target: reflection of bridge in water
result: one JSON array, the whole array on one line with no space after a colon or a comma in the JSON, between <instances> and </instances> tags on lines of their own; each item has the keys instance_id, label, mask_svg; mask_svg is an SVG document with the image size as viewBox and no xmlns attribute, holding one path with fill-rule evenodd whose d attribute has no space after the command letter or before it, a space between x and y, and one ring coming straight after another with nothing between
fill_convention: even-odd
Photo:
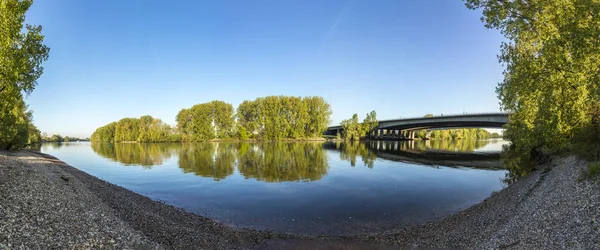
<instances>
[{"instance_id":1,"label":"reflection of bridge in water","mask_svg":"<svg viewBox=\"0 0 600 250\"><path fill-rule=\"evenodd\" d=\"M415 149L415 141L397 142L399 141L374 141L366 143L368 148L376 152L377 157L388 160L416 163L428 165L461 166L479 168L484 168L501 169L502 165L499 152L495 153L489 153L457 151L433 150L421 150ZM425 146L431 141L424 141Z\"/></svg>"},{"instance_id":2,"label":"reflection of bridge in water","mask_svg":"<svg viewBox=\"0 0 600 250\"><path fill-rule=\"evenodd\" d=\"M327 149L334 149L339 150L342 155L351 155L349 158L361 156L366 165L373 165L374 158L379 158L387 160L435 166L461 166L474 168L495 169L504 169L500 159L500 152L476 152L475 150L486 146L490 142L485 140L477 141L466 140L456 141L441 140L439 141L372 141L361 143L334 143L323 145ZM364 150L369 152L360 152ZM372 159L363 159L366 157Z\"/></svg>"}]
</instances>

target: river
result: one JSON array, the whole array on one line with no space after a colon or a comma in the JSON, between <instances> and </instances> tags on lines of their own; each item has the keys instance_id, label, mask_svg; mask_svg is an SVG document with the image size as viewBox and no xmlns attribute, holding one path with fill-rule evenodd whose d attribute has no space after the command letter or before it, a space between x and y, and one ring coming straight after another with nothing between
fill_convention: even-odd
<instances>
[{"instance_id":1,"label":"river","mask_svg":"<svg viewBox=\"0 0 600 250\"><path fill-rule=\"evenodd\" d=\"M160 143L100 144L84 142L50 143L42 145L41 151L54 156L87 173L151 198L230 225L294 233L347 235L380 232L442 218L478 203L505 187L507 172L502 166L498 154L506 140L457 140L449 141L364 142L358 143L324 142L190 143Z\"/></svg>"}]
</instances>

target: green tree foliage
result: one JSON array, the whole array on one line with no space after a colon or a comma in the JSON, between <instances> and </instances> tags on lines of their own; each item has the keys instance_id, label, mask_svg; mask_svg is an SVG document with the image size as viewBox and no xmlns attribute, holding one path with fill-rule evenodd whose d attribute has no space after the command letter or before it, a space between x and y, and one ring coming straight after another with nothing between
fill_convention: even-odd
<instances>
[{"instance_id":1,"label":"green tree foliage","mask_svg":"<svg viewBox=\"0 0 600 250\"><path fill-rule=\"evenodd\" d=\"M203 141L215 139L223 139L232 138L234 135L235 119L233 105L220 101L211 101L213 102L198 104L188 109L182 109L176 117L178 130L181 135L183 140L190 141Z\"/></svg>"},{"instance_id":2,"label":"green tree foliage","mask_svg":"<svg viewBox=\"0 0 600 250\"><path fill-rule=\"evenodd\" d=\"M159 119L148 116L143 116L139 118L123 118L117 122L113 122L99 128L92 134L91 139L92 142L161 142L181 141L181 139L170 126Z\"/></svg>"},{"instance_id":3,"label":"green tree foliage","mask_svg":"<svg viewBox=\"0 0 600 250\"><path fill-rule=\"evenodd\" d=\"M235 117L235 113L234 109L232 105L221 101L212 101L210 104L212 108L212 115L215 133L217 139L223 139L232 138L234 135Z\"/></svg>"},{"instance_id":4,"label":"green tree foliage","mask_svg":"<svg viewBox=\"0 0 600 250\"><path fill-rule=\"evenodd\" d=\"M179 136L175 134L175 131L167 124L158 118L154 118L147 115L140 117L139 122L139 133L137 137L137 142L159 142L180 141Z\"/></svg>"},{"instance_id":5,"label":"green tree foliage","mask_svg":"<svg viewBox=\"0 0 600 250\"><path fill-rule=\"evenodd\" d=\"M73 137L66 136L64 137L59 134L55 134L51 136L49 136L45 133L42 134L44 135L39 135L40 137L38 138L40 138L38 142L61 142L80 141L89 141L89 139L85 139L81 138ZM36 136L35 136L36 138L38 137Z\"/></svg>"},{"instance_id":6,"label":"green tree foliage","mask_svg":"<svg viewBox=\"0 0 600 250\"><path fill-rule=\"evenodd\" d=\"M329 104L322 97L308 97L266 96L268 97L258 98L253 101L245 101L240 104L237 110L237 126L238 134L257 139L289 139L312 138L321 137L330 121L331 109Z\"/></svg>"},{"instance_id":7,"label":"green tree foliage","mask_svg":"<svg viewBox=\"0 0 600 250\"><path fill-rule=\"evenodd\" d=\"M29 125L28 130L29 128L28 137L28 144L32 144L42 142L42 138L40 130L31 123L29 123Z\"/></svg>"},{"instance_id":8,"label":"green tree foliage","mask_svg":"<svg viewBox=\"0 0 600 250\"><path fill-rule=\"evenodd\" d=\"M513 0L467 0L466 4L470 9L483 9L482 20L487 28L499 29L508 41L502 43L499 61L506 66L504 79L497 88L497 93L500 100L502 109L512 113L504 135L513 142L516 151L529 152L542 146L551 150L558 150L564 147L574 135L592 125L594 113L590 112L590 108L598 103L600 98L600 2L596 0Z\"/></svg>"},{"instance_id":9,"label":"green tree foliage","mask_svg":"<svg viewBox=\"0 0 600 250\"><path fill-rule=\"evenodd\" d=\"M344 120L339 124L342 126L343 130L343 136L344 140L358 140L361 138L362 132L362 126L359 122L358 118L358 114L354 114L351 119Z\"/></svg>"},{"instance_id":10,"label":"green tree foliage","mask_svg":"<svg viewBox=\"0 0 600 250\"><path fill-rule=\"evenodd\" d=\"M167 124L150 116L143 116L139 118L123 118L118 122L109 124L97 129L90 139L96 142L124 142L128 141L147 142L176 141L203 141L235 138L244 139L265 139L269 140L314 138L321 137L330 122L331 109L329 104L321 97L306 97L268 96L251 101L245 101L241 103L235 112L232 105L221 101L214 101L195 105L190 108L180 110L176 117L177 129L173 131ZM370 126L377 123L369 122ZM369 114L374 117L376 113Z\"/></svg>"},{"instance_id":11,"label":"green tree foliage","mask_svg":"<svg viewBox=\"0 0 600 250\"><path fill-rule=\"evenodd\" d=\"M49 141L52 142L63 142L64 140L64 139L61 135L57 134L56 134L52 135L52 136Z\"/></svg>"},{"instance_id":12,"label":"green tree foliage","mask_svg":"<svg viewBox=\"0 0 600 250\"><path fill-rule=\"evenodd\" d=\"M378 127L379 123L376 116L376 112L374 110L370 112L368 112L366 117L363 121L362 125L363 127L362 132L365 133L361 136L368 137L369 137L371 133L374 129Z\"/></svg>"},{"instance_id":13,"label":"green tree foliage","mask_svg":"<svg viewBox=\"0 0 600 250\"><path fill-rule=\"evenodd\" d=\"M95 131L91 136L90 140L93 142L105 142L111 143L115 141L114 136L116 128L117 123L116 122L112 122L95 130Z\"/></svg>"},{"instance_id":14,"label":"green tree foliage","mask_svg":"<svg viewBox=\"0 0 600 250\"><path fill-rule=\"evenodd\" d=\"M27 107L23 99L23 95L31 93L37 84L37 80L43 72L42 64L48 57L49 50L43 43L44 37L41 33L41 26L29 25L24 25L25 14L31 5L32 1L6 0L0 2L0 148L9 149L22 147L39 137L39 132L32 123L32 113L27 111ZM37 133L30 136L30 132Z\"/></svg>"},{"instance_id":15,"label":"green tree foliage","mask_svg":"<svg viewBox=\"0 0 600 250\"><path fill-rule=\"evenodd\" d=\"M379 123L376 116L376 112L374 110L368 113L367 113L366 117L363 121L363 123L359 123L359 119L357 114L354 114L351 119L343 120L340 124L343 129L343 133L342 137L346 140L359 140L368 137L373 130L379 125Z\"/></svg>"},{"instance_id":16,"label":"green tree foliage","mask_svg":"<svg viewBox=\"0 0 600 250\"><path fill-rule=\"evenodd\" d=\"M115 129L114 138L115 142L131 142L136 141L139 136L140 126L140 119L136 118L123 118L117 122Z\"/></svg>"},{"instance_id":17,"label":"green tree foliage","mask_svg":"<svg viewBox=\"0 0 600 250\"><path fill-rule=\"evenodd\" d=\"M303 102L308 110L308 114L309 122L305 125L306 131L304 136L307 137L314 138L321 137L323 133L327 128L331 120L330 119L332 112L330 105L321 97L314 96L312 97L307 97L303 98Z\"/></svg>"},{"instance_id":18,"label":"green tree foliage","mask_svg":"<svg viewBox=\"0 0 600 250\"><path fill-rule=\"evenodd\" d=\"M243 139L256 138L259 133L262 129L261 117L260 102L258 101L251 101L245 100L238 106L236 115L237 121L236 127L237 125L238 138Z\"/></svg>"}]
</instances>

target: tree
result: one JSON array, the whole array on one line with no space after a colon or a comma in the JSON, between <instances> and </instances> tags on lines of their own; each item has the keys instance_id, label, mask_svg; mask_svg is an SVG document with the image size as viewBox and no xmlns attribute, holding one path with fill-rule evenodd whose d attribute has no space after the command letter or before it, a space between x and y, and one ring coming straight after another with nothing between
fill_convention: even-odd
<instances>
[{"instance_id":1,"label":"tree","mask_svg":"<svg viewBox=\"0 0 600 250\"><path fill-rule=\"evenodd\" d=\"M214 127L216 138L223 139L232 138L234 130L235 118L233 105L220 101L213 101L208 104L212 110L211 118L212 116L212 123Z\"/></svg>"},{"instance_id":2,"label":"tree","mask_svg":"<svg viewBox=\"0 0 600 250\"><path fill-rule=\"evenodd\" d=\"M29 131L28 132L28 140L27 144L32 144L42 142L42 138L40 130L35 126L31 123L29 123L28 126Z\"/></svg>"},{"instance_id":3,"label":"tree","mask_svg":"<svg viewBox=\"0 0 600 250\"><path fill-rule=\"evenodd\" d=\"M220 101L214 101L194 105L190 108L180 110L176 117L177 126L174 130L167 124L150 116L143 116L139 118L125 118L97 129L90 139L96 142L119 142L126 141L149 142L178 141L204 141L216 139L227 139L236 137L240 139L291 139L318 137L325 131L330 120L331 110L330 105L320 97L306 97L268 96L250 101L244 101L238 106L236 114L231 104Z\"/></svg>"},{"instance_id":4,"label":"tree","mask_svg":"<svg viewBox=\"0 0 600 250\"><path fill-rule=\"evenodd\" d=\"M306 126L306 136L315 138L317 137L321 137L324 132L331 121L330 118L332 111L330 105L321 97L314 96L312 97L305 97L303 100L308 111L308 116L309 120Z\"/></svg>"},{"instance_id":5,"label":"tree","mask_svg":"<svg viewBox=\"0 0 600 250\"><path fill-rule=\"evenodd\" d=\"M92 142L160 142L181 141L181 136L177 135L175 131L167 124L160 119L147 115L139 118L124 118L116 122L111 123L99 128L92 134L91 139Z\"/></svg>"},{"instance_id":6,"label":"tree","mask_svg":"<svg viewBox=\"0 0 600 250\"><path fill-rule=\"evenodd\" d=\"M578 132L592 125L593 115L589 109L600 101L600 16L600 5L599 1L581 0L562 0L558 1L536 0L467 0L466 4L470 9L483 9L482 20L487 28L499 29L508 41L502 43L499 61L506 66L504 73L504 80L500 82L496 90L503 110L512 113L504 135L511 140L517 150L528 153L542 146L551 150L560 150Z\"/></svg>"},{"instance_id":7,"label":"tree","mask_svg":"<svg viewBox=\"0 0 600 250\"><path fill-rule=\"evenodd\" d=\"M215 139L225 139L234 137L235 119L235 113L232 105L221 101L210 101L212 102L199 104L195 105L189 109L182 109L176 117L178 130L181 135L182 139L189 141L203 141Z\"/></svg>"},{"instance_id":8,"label":"tree","mask_svg":"<svg viewBox=\"0 0 600 250\"><path fill-rule=\"evenodd\" d=\"M116 127L117 122L112 122L95 130L90 139L93 142L101 142L110 143L115 142L115 137L114 139Z\"/></svg>"},{"instance_id":9,"label":"tree","mask_svg":"<svg viewBox=\"0 0 600 250\"><path fill-rule=\"evenodd\" d=\"M366 117L363 121L363 131L361 135L361 136L366 137L370 137L371 133L374 129L378 127L379 123L377 119L375 110L371 111L372 112L367 113Z\"/></svg>"},{"instance_id":10,"label":"tree","mask_svg":"<svg viewBox=\"0 0 600 250\"><path fill-rule=\"evenodd\" d=\"M30 140L29 131L34 132L38 128L32 129L32 113L27 110L27 106L23 99L23 94L28 94L32 92L37 84L37 80L43 72L42 64L48 57L49 50L43 43L44 37L41 33L41 26L29 25L24 26L25 14L33 2L31 1L5 0L0 2L0 148L8 149L24 147Z\"/></svg>"},{"instance_id":11,"label":"tree","mask_svg":"<svg viewBox=\"0 0 600 250\"><path fill-rule=\"evenodd\" d=\"M267 96L268 97L258 98L253 101L244 101L238 107L236 116L238 134L247 133L254 138L271 139L282 139L291 138L291 139L320 137L327 128L330 121L331 109L329 104L322 97L309 97Z\"/></svg>"},{"instance_id":12,"label":"tree","mask_svg":"<svg viewBox=\"0 0 600 250\"><path fill-rule=\"evenodd\" d=\"M359 140L361 137L361 129L362 131L361 125L358 121L358 115L354 114L351 119L341 121L341 125L343 129L343 138L346 140Z\"/></svg>"},{"instance_id":13,"label":"tree","mask_svg":"<svg viewBox=\"0 0 600 250\"><path fill-rule=\"evenodd\" d=\"M260 119L260 112L259 105L258 101L251 101L245 100L238 106L236 115L237 123L237 127L238 135L240 139L246 139L258 136L260 130L262 130L262 125Z\"/></svg>"},{"instance_id":14,"label":"tree","mask_svg":"<svg viewBox=\"0 0 600 250\"><path fill-rule=\"evenodd\" d=\"M63 142L63 140L64 140L62 136L58 134L53 134L50 140L50 141L55 142Z\"/></svg>"}]
</instances>

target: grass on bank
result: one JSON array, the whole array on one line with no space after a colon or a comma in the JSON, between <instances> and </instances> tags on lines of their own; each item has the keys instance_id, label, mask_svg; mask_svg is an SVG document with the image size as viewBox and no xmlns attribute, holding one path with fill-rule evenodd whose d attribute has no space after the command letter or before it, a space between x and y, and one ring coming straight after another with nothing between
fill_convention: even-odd
<instances>
[{"instance_id":1,"label":"grass on bank","mask_svg":"<svg viewBox=\"0 0 600 250\"><path fill-rule=\"evenodd\" d=\"M600 161L594 161L596 162L591 162L588 164L588 168L584 171L583 172L581 177L580 180L589 179L593 179L599 176L600 176Z\"/></svg>"}]
</instances>

